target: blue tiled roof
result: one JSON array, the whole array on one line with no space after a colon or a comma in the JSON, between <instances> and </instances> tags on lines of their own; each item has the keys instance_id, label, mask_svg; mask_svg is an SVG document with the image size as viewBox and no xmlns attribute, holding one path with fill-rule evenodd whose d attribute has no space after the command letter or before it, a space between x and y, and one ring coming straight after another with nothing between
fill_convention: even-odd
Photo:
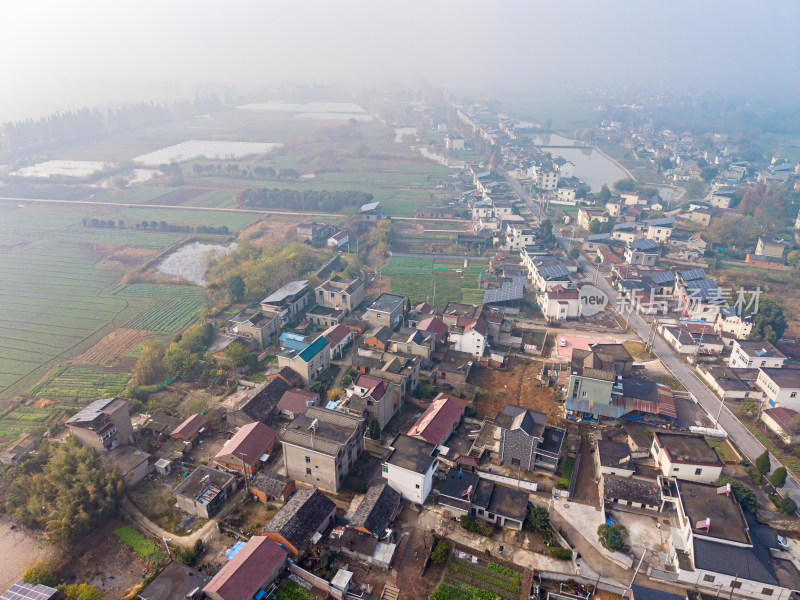
<instances>
[{"instance_id":1,"label":"blue tiled roof","mask_svg":"<svg viewBox=\"0 0 800 600\"><path fill-rule=\"evenodd\" d=\"M328 345L329 345L329 341L324 336L320 336L299 354L299 356L304 362L308 362Z\"/></svg>"}]
</instances>

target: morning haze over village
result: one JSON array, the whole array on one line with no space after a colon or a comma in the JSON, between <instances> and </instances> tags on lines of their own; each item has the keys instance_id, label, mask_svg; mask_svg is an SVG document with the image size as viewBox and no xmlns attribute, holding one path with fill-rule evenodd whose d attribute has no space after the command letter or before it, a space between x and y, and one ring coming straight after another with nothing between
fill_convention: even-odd
<instances>
[{"instance_id":1,"label":"morning haze over village","mask_svg":"<svg viewBox=\"0 0 800 600\"><path fill-rule=\"evenodd\" d=\"M0 6L0 52L8 58L0 120L0 600L710 600L800 600L800 154L798 5L792 2L624 3L365 3L188 3L13 2Z\"/></svg>"}]
</instances>

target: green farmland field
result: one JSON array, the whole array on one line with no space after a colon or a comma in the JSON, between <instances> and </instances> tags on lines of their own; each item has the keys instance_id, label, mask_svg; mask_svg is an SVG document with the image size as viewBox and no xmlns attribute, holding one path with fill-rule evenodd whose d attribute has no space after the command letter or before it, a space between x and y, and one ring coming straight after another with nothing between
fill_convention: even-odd
<instances>
[{"instance_id":1,"label":"green farmland field","mask_svg":"<svg viewBox=\"0 0 800 600\"><path fill-rule=\"evenodd\" d=\"M57 234L58 239L80 242L117 244L157 250L167 247L184 239L185 235L174 233L136 231L136 229L112 229L84 227Z\"/></svg>"},{"instance_id":2,"label":"green farmland field","mask_svg":"<svg viewBox=\"0 0 800 600\"><path fill-rule=\"evenodd\" d=\"M100 257L84 245L48 242L31 245L12 252L0 253L0 280L4 283L0 288L0 397L5 390L65 353L75 349L88 339L99 334L117 317L137 304L141 306L143 302L130 302L123 298L110 297L103 292L119 280L121 272L93 267Z\"/></svg>"},{"instance_id":3,"label":"green farmland field","mask_svg":"<svg viewBox=\"0 0 800 600\"><path fill-rule=\"evenodd\" d=\"M71 366L64 365L55 370L44 379L29 390L29 394L54 399L79 399L87 402L100 398L120 395L124 390L130 375L123 373L104 373L96 369Z\"/></svg>"},{"instance_id":4,"label":"green farmland field","mask_svg":"<svg viewBox=\"0 0 800 600\"><path fill-rule=\"evenodd\" d=\"M127 328L167 332L177 332L181 331L193 323L207 306L205 295L201 289L193 286L158 284L130 284L122 287L114 291L114 295L120 297L154 299L147 307L123 326Z\"/></svg>"},{"instance_id":5,"label":"green farmland field","mask_svg":"<svg viewBox=\"0 0 800 600\"><path fill-rule=\"evenodd\" d=\"M389 276L414 274L421 275L429 275L432 273L434 260L427 258L390 257L381 272Z\"/></svg>"},{"instance_id":6,"label":"green farmland field","mask_svg":"<svg viewBox=\"0 0 800 600\"><path fill-rule=\"evenodd\" d=\"M410 297L412 304L426 301L440 308L445 306L448 302L462 302L468 304L482 304L484 291L478 288L479 274L484 267L478 263L471 263L463 274L463 263L434 263L434 259L419 258L391 257L382 271L391 277L391 289L393 293Z\"/></svg>"}]
</instances>

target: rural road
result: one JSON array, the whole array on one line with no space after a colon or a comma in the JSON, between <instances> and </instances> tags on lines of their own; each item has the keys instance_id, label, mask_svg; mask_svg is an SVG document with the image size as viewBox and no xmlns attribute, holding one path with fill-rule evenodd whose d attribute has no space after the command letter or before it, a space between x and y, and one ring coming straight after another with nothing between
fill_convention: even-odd
<instances>
[{"instance_id":1,"label":"rural road","mask_svg":"<svg viewBox=\"0 0 800 600\"><path fill-rule=\"evenodd\" d=\"M714 422L719 414L718 425L727 432L728 436L752 463L766 449L755 437L697 376L694 372L666 343L663 339L656 335L653 350L664 366L688 391ZM581 255L579 262L583 271L608 298L608 304L616 308L618 306L616 293L596 268ZM545 219L544 212L513 178L505 174L507 181L540 222ZM649 340L651 327L638 313L632 312L629 318L629 324L641 341L646 344ZM778 491L782 494L788 491L793 500L800 506L800 486L790 470L785 486ZM553 232L559 245L567 253L571 247L570 242L554 227ZM771 472L781 465L775 457L770 454ZM626 315L619 314L623 319Z\"/></svg>"},{"instance_id":2,"label":"rural road","mask_svg":"<svg viewBox=\"0 0 800 600\"><path fill-rule=\"evenodd\" d=\"M298 217L314 216L337 217L344 217L338 213L312 212L288 211L280 211L264 209L223 208L215 207L204 207L163 205L146 203L142 204L109 202L97 202L86 200L47 199L37 198L22 198L0 197L0 201L9 201L21 203L39 203L68 204L130 208L158 209L234 213L243 213L267 215L288 215ZM413 217L400 217L392 216L391 220L420 220ZM461 219L448 219L448 222L469 222Z\"/></svg>"}]
</instances>

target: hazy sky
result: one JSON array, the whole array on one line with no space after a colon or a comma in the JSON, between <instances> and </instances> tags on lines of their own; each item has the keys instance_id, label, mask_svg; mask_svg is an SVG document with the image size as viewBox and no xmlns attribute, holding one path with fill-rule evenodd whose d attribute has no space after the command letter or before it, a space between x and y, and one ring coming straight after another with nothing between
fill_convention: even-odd
<instances>
[{"instance_id":1,"label":"hazy sky","mask_svg":"<svg viewBox=\"0 0 800 600\"><path fill-rule=\"evenodd\" d=\"M520 89L573 85L660 84L667 90L677 88L745 92L754 96L795 97L800 79L800 2L793 0L758 2L751 0L628 0L481 0L368 0L278 0L0 0L1 121L79 105L104 106L109 103L181 97L202 89L248 91L279 82L371 84L389 83L457 85L487 84Z\"/></svg>"}]
</instances>

